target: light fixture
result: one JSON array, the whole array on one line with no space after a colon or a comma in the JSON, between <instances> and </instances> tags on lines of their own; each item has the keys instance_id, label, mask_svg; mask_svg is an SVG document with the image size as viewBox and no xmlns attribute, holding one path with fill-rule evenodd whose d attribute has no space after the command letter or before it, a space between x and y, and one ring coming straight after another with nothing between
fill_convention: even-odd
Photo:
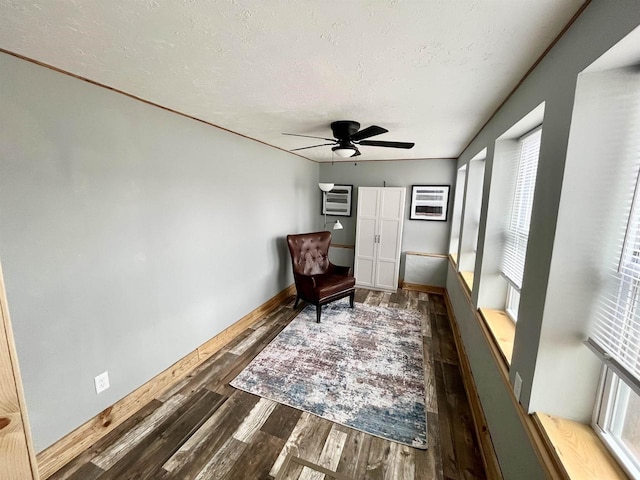
<instances>
[{"instance_id":1,"label":"light fixture","mask_svg":"<svg viewBox=\"0 0 640 480\"><path fill-rule=\"evenodd\" d=\"M336 153L339 156L343 158L348 158L354 156L356 152L357 151L355 147L347 144L345 145L339 145L335 147L332 148L332 151Z\"/></svg>"},{"instance_id":2,"label":"light fixture","mask_svg":"<svg viewBox=\"0 0 640 480\"><path fill-rule=\"evenodd\" d=\"M326 193L327 192L331 191L334 187L334 183L319 183L318 185L321 190Z\"/></svg>"},{"instance_id":3,"label":"light fixture","mask_svg":"<svg viewBox=\"0 0 640 480\"><path fill-rule=\"evenodd\" d=\"M328 225L333 224L332 230L341 230L344 228L342 224L341 224L339 220L334 221L326 222L325 221L324 227L326 231Z\"/></svg>"},{"instance_id":4,"label":"light fixture","mask_svg":"<svg viewBox=\"0 0 640 480\"><path fill-rule=\"evenodd\" d=\"M333 230L340 230L344 228L338 219L334 222L327 222L327 216L325 208L324 219L324 228L326 229L328 224L334 224ZM334 183L319 183L318 185L320 189L324 192L323 196L334 188ZM324 197L323 200L324 202Z\"/></svg>"}]
</instances>

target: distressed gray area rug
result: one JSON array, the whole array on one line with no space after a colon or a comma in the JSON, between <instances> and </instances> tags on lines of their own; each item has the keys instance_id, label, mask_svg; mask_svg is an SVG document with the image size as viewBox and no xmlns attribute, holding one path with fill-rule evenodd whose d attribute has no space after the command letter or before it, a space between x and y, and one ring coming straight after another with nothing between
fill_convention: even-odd
<instances>
[{"instance_id":1,"label":"distressed gray area rug","mask_svg":"<svg viewBox=\"0 0 640 480\"><path fill-rule=\"evenodd\" d=\"M234 387L276 401L373 435L425 450L427 446L421 319L419 312L385 307L375 307L357 303L351 310L346 299L323 307L322 324L315 323L315 306L308 306L230 383Z\"/></svg>"}]
</instances>

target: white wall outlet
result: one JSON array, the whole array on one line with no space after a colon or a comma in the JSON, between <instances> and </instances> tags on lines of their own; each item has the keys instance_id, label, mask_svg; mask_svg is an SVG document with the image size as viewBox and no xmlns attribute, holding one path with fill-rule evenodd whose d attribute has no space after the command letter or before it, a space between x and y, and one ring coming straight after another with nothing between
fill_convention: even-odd
<instances>
[{"instance_id":1,"label":"white wall outlet","mask_svg":"<svg viewBox=\"0 0 640 480\"><path fill-rule=\"evenodd\" d=\"M105 371L105 372L95 377L94 382L95 380L95 385L96 393L99 394L105 390L109 388L110 385L109 380L108 371Z\"/></svg>"},{"instance_id":2,"label":"white wall outlet","mask_svg":"<svg viewBox=\"0 0 640 480\"><path fill-rule=\"evenodd\" d=\"M518 372L516 372L515 375L515 380L513 388L516 399L520 402L520 398L522 386L522 380Z\"/></svg>"}]
</instances>

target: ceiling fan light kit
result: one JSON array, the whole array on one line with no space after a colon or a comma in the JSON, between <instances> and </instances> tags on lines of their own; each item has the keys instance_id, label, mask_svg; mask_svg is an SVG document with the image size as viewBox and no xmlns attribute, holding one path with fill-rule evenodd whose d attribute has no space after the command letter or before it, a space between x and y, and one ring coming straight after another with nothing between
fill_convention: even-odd
<instances>
[{"instance_id":1,"label":"ceiling fan light kit","mask_svg":"<svg viewBox=\"0 0 640 480\"><path fill-rule=\"evenodd\" d=\"M332 147L332 151L342 158L348 158L354 156L358 150L356 148L349 146L334 146L336 147Z\"/></svg>"},{"instance_id":2,"label":"ceiling fan light kit","mask_svg":"<svg viewBox=\"0 0 640 480\"><path fill-rule=\"evenodd\" d=\"M289 151L296 151L325 146L332 146L332 151L342 158L348 158L361 155L357 145L392 148L411 149L415 144L411 142L401 142L370 140L365 139L388 132L389 131L379 126L373 125L361 130L359 122L346 120L332 122L330 126L334 137L333 139L322 137L285 133L284 135L312 138L333 142L293 149Z\"/></svg>"}]
</instances>

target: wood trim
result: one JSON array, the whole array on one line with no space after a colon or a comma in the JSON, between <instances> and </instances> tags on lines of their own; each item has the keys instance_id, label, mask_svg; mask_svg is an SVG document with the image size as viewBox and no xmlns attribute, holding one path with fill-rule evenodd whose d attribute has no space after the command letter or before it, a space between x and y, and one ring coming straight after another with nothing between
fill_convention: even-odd
<instances>
[{"instance_id":1,"label":"wood trim","mask_svg":"<svg viewBox=\"0 0 640 480\"><path fill-rule=\"evenodd\" d=\"M494 340L486 324L472 303L471 299L466 290L466 286L459 275L458 280L463 291L464 291L471 310L475 315L491 354L494 359L508 395L512 402L529 440L547 477L553 480L571 480L563 474L564 470L561 465L557 462L544 439L535 425L531 415L527 413L516 398L513 392L509 377L508 367L497 344ZM454 334L459 334L459 330L457 324L449 298L447 293L447 307L451 309L451 318L456 324L454 330ZM462 351L464 351L464 345L460 336L459 340L462 346Z\"/></svg>"},{"instance_id":2,"label":"wood trim","mask_svg":"<svg viewBox=\"0 0 640 480\"><path fill-rule=\"evenodd\" d=\"M207 125L224 131L262 144L266 146L271 147L309 161L316 163L320 162L282 148L269 144L265 142L231 130L213 123L193 116L150 101L114 87L109 86L74 73L62 69L8 50L0 48L0 52L57 72L91 84L99 87L104 88L144 103Z\"/></svg>"},{"instance_id":3,"label":"wood trim","mask_svg":"<svg viewBox=\"0 0 640 480\"><path fill-rule=\"evenodd\" d=\"M444 298L450 322L452 329L462 373L463 381L471 409L477 439L479 443L487 478L498 480L504 478L500 466L487 423L483 408L480 400L467 353L462 340L458 325L448 293L445 289Z\"/></svg>"},{"instance_id":4,"label":"wood trim","mask_svg":"<svg viewBox=\"0 0 640 480\"><path fill-rule=\"evenodd\" d=\"M580 479L590 479L629 480L629 478L606 448L590 426L577 422L540 413L533 413L532 418L542 437L547 444L547 448L553 453L556 460L561 466L564 474L567 478Z\"/></svg>"},{"instance_id":5,"label":"wood trim","mask_svg":"<svg viewBox=\"0 0 640 480\"><path fill-rule=\"evenodd\" d=\"M458 273L467 294L470 300L472 300L470 296L473 288L474 276L474 272L464 271L457 272Z\"/></svg>"},{"instance_id":6,"label":"wood trim","mask_svg":"<svg viewBox=\"0 0 640 480\"><path fill-rule=\"evenodd\" d=\"M77 428L37 455L39 472L42 478L46 479L91 445L113 430L163 391L187 375L196 367L204 362L257 320L273 310L290 296L295 294L295 286L291 285L191 352L167 369L148 381L143 385Z\"/></svg>"},{"instance_id":7,"label":"wood trim","mask_svg":"<svg viewBox=\"0 0 640 480\"><path fill-rule=\"evenodd\" d=\"M437 258L445 259L449 258L449 255L442 254L430 253L411 251L406 251L405 254L408 255L421 256Z\"/></svg>"},{"instance_id":8,"label":"wood trim","mask_svg":"<svg viewBox=\"0 0 640 480\"><path fill-rule=\"evenodd\" d=\"M399 287L404 290L416 291L441 295L445 295L445 287L432 286L419 284L409 283L401 280Z\"/></svg>"},{"instance_id":9,"label":"wood trim","mask_svg":"<svg viewBox=\"0 0 640 480\"><path fill-rule=\"evenodd\" d=\"M515 337L516 326L504 311L492 309L479 309L480 314L495 342L499 348L502 358L507 363L507 370L511 363L513 349Z\"/></svg>"},{"instance_id":10,"label":"wood trim","mask_svg":"<svg viewBox=\"0 0 640 480\"><path fill-rule=\"evenodd\" d=\"M457 255L454 256L454 254L448 254L449 262L455 272L457 272Z\"/></svg>"},{"instance_id":11,"label":"wood trim","mask_svg":"<svg viewBox=\"0 0 640 480\"><path fill-rule=\"evenodd\" d=\"M341 244L337 244L331 243L330 246L332 248L337 248L350 249L355 250L355 245Z\"/></svg>"},{"instance_id":12,"label":"wood trim","mask_svg":"<svg viewBox=\"0 0 640 480\"><path fill-rule=\"evenodd\" d=\"M591 2L591 0L585 0L584 4L580 7L555 38L533 64L525 74L495 110L486 122L482 126L461 151L457 159L466 151L481 133L484 129L493 119L500 110L516 92L534 70L543 60L550 51L573 24L588 6Z\"/></svg>"},{"instance_id":13,"label":"wood trim","mask_svg":"<svg viewBox=\"0 0 640 480\"><path fill-rule=\"evenodd\" d=\"M2 471L2 478L8 480L38 480L39 478L34 447L32 442L26 406L9 312L1 265L0 266L0 463Z\"/></svg>"}]
</instances>

